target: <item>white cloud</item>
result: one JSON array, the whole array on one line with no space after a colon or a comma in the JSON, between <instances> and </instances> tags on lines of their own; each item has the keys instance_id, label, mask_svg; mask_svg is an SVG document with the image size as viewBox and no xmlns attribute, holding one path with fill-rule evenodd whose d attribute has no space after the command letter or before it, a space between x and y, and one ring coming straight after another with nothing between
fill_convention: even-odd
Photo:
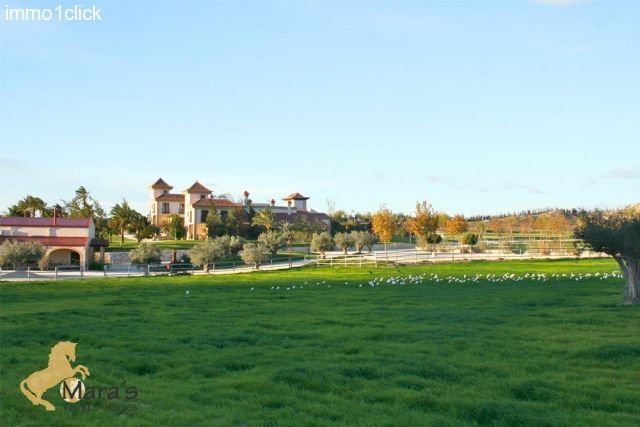
<instances>
[{"instance_id":1,"label":"white cloud","mask_svg":"<svg viewBox=\"0 0 640 427\"><path fill-rule=\"evenodd\" d=\"M628 169L621 168L610 171L607 175L608 178L631 179L640 178L640 168Z\"/></svg>"},{"instance_id":2,"label":"white cloud","mask_svg":"<svg viewBox=\"0 0 640 427\"><path fill-rule=\"evenodd\" d=\"M447 186L459 190L465 190L473 192L484 193L490 193L490 190L487 188L474 186L466 184L460 184L444 178L439 176L432 175L425 178L428 183L442 183Z\"/></svg>"},{"instance_id":3,"label":"white cloud","mask_svg":"<svg viewBox=\"0 0 640 427\"><path fill-rule=\"evenodd\" d=\"M15 171L24 170L25 166L21 160L21 159L13 157L0 156L0 170L5 171Z\"/></svg>"},{"instance_id":4,"label":"white cloud","mask_svg":"<svg viewBox=\"0 0 640 427\"><path fill-rule=\"evenodd\" d=\"M535 3L553 6L567 6L579 3L585 1L583 0L533 0Z\"/></svg>"},{"instance_id":5,"label":"white cloud","mask_svg":"<svg viewBox=\"0 0 640 427\"><path fill-rule=\"evenodd\" d=\"M545 194L545 192L535 187L523 184L513 182L509 182L501 187L504 189L511 190L525 190L529 192L531 194Z\"/></svg>"}]
</instances>

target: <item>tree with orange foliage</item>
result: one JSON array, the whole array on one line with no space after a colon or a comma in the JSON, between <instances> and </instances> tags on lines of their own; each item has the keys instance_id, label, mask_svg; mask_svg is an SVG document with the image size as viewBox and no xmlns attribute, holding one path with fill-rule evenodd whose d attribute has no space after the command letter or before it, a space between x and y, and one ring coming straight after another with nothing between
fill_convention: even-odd
<instances>
[{"instance_id":1,"label":"tree with orange foliage","mask_svg":"<svg viewBox=\"0 0 640 427\"><path fill-rule=\"evenodd\" d=\"M461 243L460 235L461 235L468 230L468 223L466 219L465 219L463 215L457 214L452 219L447 222L446 229L447 233L458 238L459 243Z\"/></svg>"},{"instance_id":2,"label":"tree with orange foliage","mask_svg":"<svg viewBox=\"0 0 640 427\"><path fill-rule=\"evenodd\" d=\"M385 251L387 251L387 245L392 239L396 231L397 227L394 217L391 211L386 208L382 208L372 216L372 230L384 244L385 246Z\"/></svg>"},{"instance_id":3,"label":"tree with orange foliage","mask_svg":"<svg viewBox=\"0 0 640 427\"><path fill-rule=\"evenodd\" d=\"M421 248L426 248L428 244L436 240L436 231L438 227L438 215L433 210L431 206L426 200L422 202L417 202L416 205L415 216L407 219L404 224L405 230L415 235L417 240L417 246Z\"/></svg>"}]
</instances>

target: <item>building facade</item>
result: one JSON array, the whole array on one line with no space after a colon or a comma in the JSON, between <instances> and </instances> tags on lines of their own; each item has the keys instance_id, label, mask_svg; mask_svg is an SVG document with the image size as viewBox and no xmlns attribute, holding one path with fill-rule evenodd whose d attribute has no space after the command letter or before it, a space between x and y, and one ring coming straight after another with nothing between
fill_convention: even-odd
<instances>
[{"instance_id":1,"label":"building facade","mask_svg":"<svg viewBox=\"0 0 640 427\"><path fill-rule=\"evenodd\" d=\"M214 198L211 190L197 181L189 187L180 193L171 193L172 187L161 178L150 186L150 221L152 225L162 228L170 221L173 215L178 215L184 225L187 240L201 240L207 237L206 219L209 212L214 208L219 214L223 222L230 209L240 205L224 198Z\"/></svg>"}]
</instances>

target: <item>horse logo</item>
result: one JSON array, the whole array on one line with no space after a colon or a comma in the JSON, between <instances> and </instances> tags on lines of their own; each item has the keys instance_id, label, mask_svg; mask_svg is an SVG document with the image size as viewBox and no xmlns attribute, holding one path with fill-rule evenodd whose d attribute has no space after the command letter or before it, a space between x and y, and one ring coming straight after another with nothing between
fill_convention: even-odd
<instances>
[{"instance_id":1,"label":"horse logo","mask_svg":"<svg viewBox=\"0 0 640 427\"><path fill-rule=\"evenodd\" d=\"M78 379L74 379L75 374L80 373L83 380L90 375L89 370L86 366L77 365L74 369L69 362L74 362L76 357L75 351L77 343L66 341L62 341L52 347L49 357L48 367L42 370L33 373L20 383L20 388L23 394L35 405L41 405L45 407L47 411L55 411L55 407L49 402L43 399L42 396L46 391L64 380L63 387L61 387L61 393L66 401L76 402L80 399L66 399L64 394L65 388L72 396L77 390L81 399L84 388L82 382ZM71 391L68 385L75 385L79 387Z\"/></svg>"}]
</instances>

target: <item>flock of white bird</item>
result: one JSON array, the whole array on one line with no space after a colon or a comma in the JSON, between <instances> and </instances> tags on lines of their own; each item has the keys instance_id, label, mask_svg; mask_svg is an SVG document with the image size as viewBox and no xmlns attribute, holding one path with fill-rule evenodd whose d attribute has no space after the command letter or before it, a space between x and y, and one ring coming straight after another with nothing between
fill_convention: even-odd
<instances>
[{"instance_id":1,"label":"flock of white bird","mask_svg":"<svg viewBox=\"0 0 640 427\"><path fill-rule=\"evenodd\" d=\"M581 273L554 273L550 274L542 273L527 273L523 274L506 273L499 275L493 273L456 276L449 275L443 276L434 273L428 274L424 273L419 275L380 277L373 278L366 283L352 283L345 281L344 286L352 285L358 288L369 287L373 288L381 286L405 286L418 285L428 283L435 283L458 284L487 282L494 283L501 283L526 281L543 282L563 280L580 281L592 279L600 280L617 279L624 277L618 270L613 272ZM300 290L309 285L309 281L305 281L303 285L296 286L296 285L283 286L275 285L270 287L270 290L275 291L286 290L284 291ZM331 284L328 284L326 280L311 283L311 286L331 288ZM255 287L251 287L251 291L255 291Z\"/></svg>"}]
</instances>

